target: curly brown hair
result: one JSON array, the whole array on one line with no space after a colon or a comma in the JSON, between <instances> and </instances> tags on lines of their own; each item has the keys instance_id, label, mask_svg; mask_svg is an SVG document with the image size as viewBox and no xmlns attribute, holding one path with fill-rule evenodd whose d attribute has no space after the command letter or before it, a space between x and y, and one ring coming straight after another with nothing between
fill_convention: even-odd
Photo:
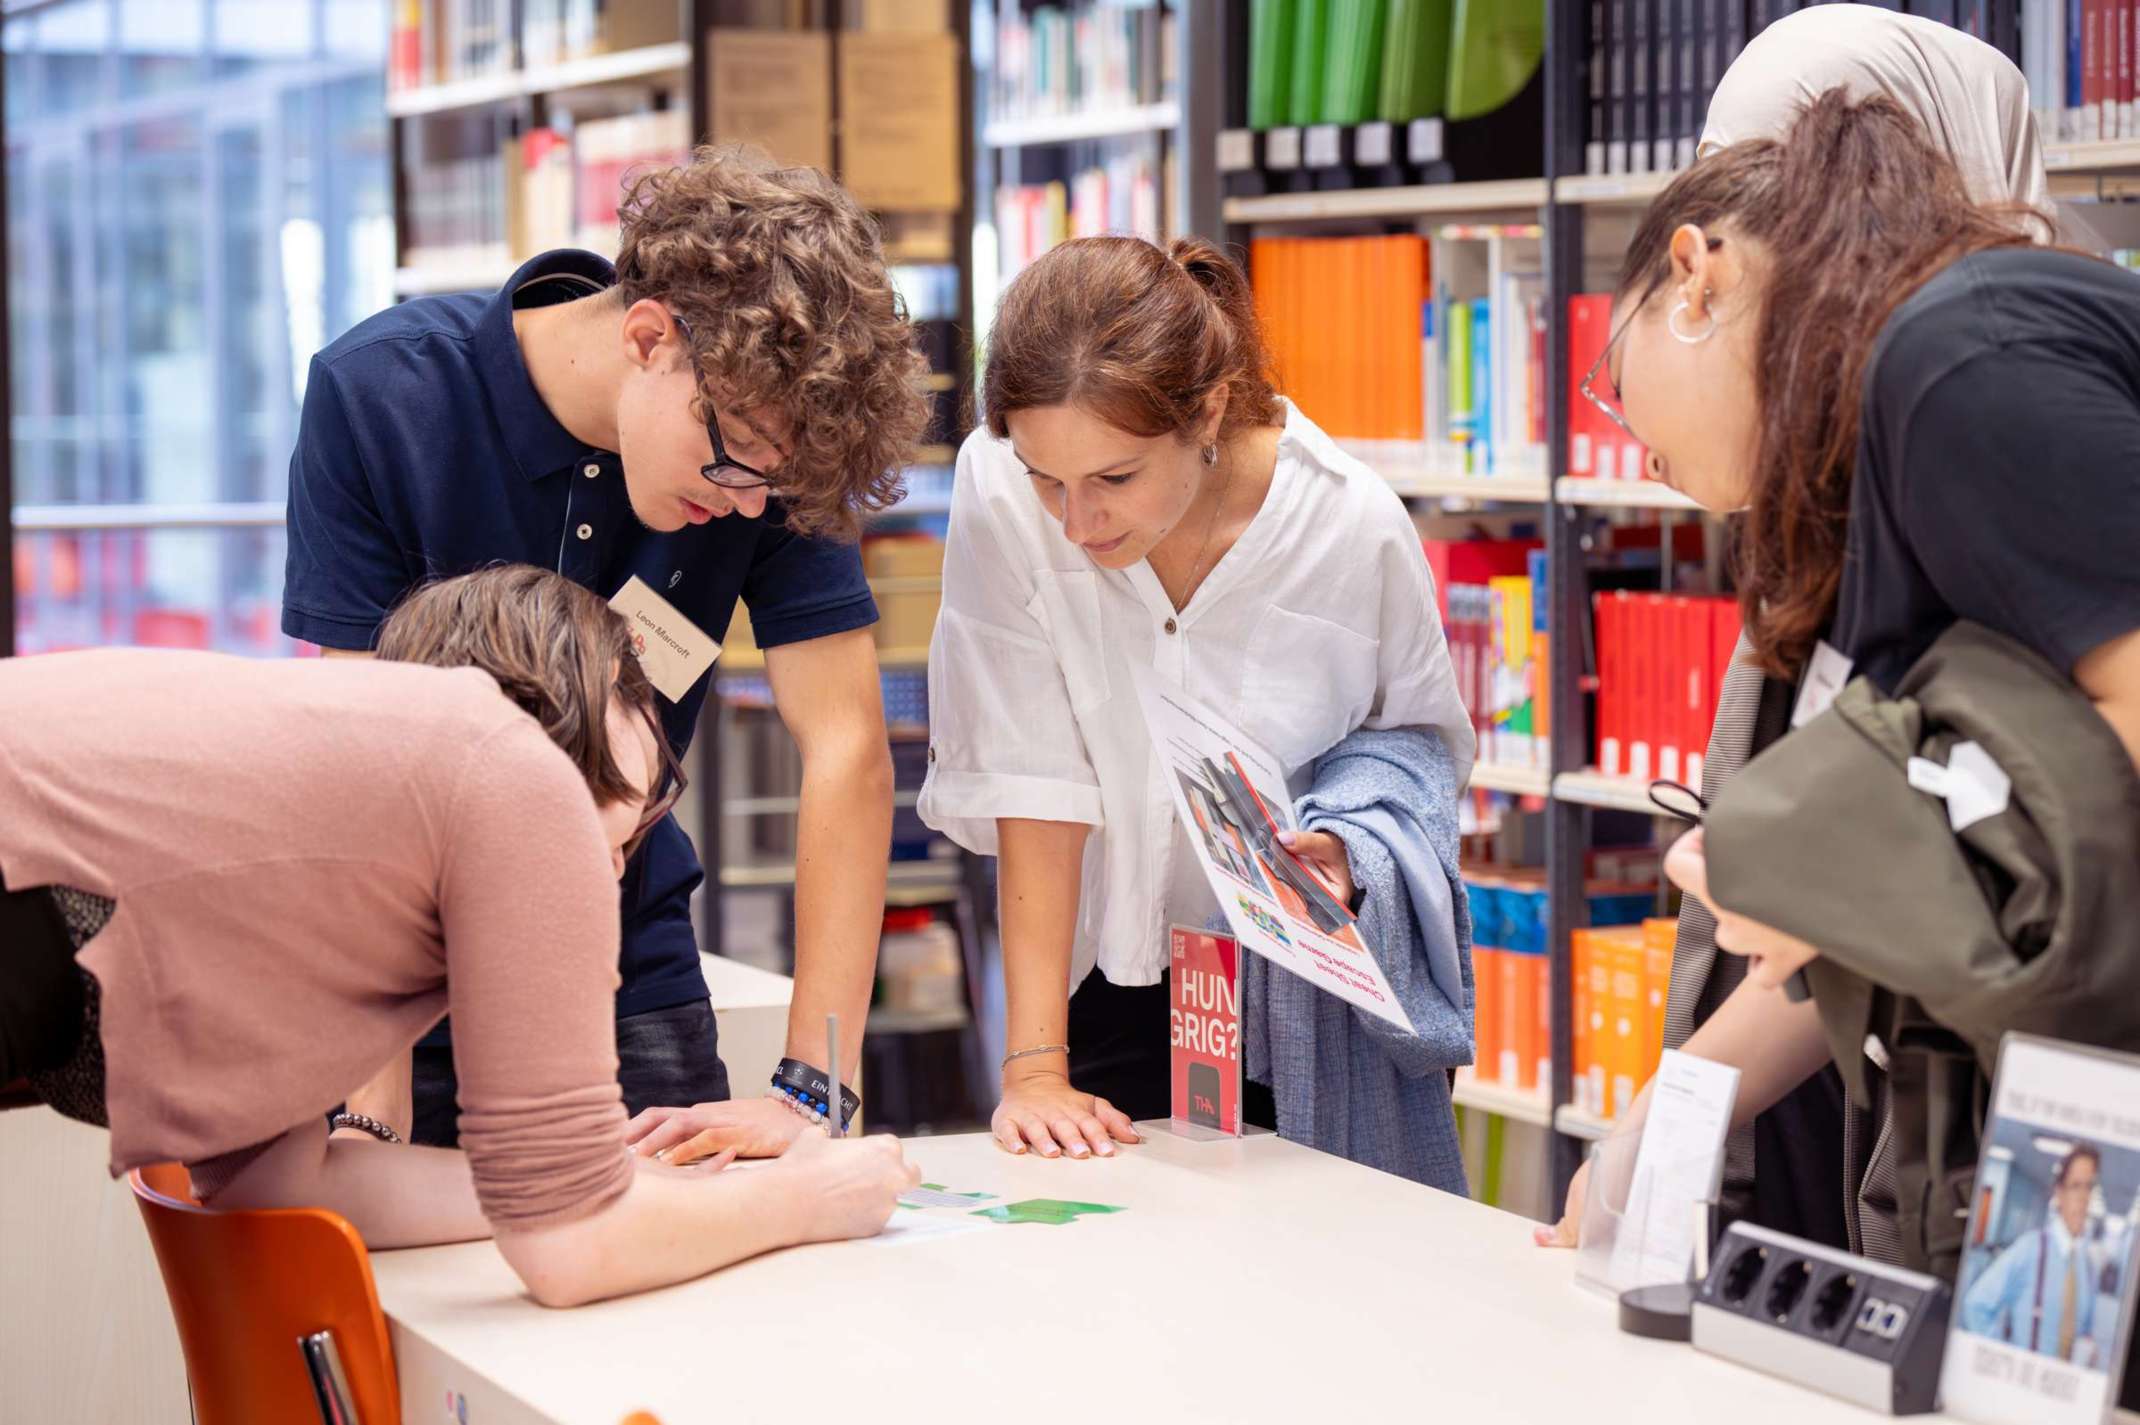
<instances>
[{"instance_id":1,"label":"curly brown hair","mask_svg":"<svg viewBox=\"0 0 2140 1425\"><path fill-rule=\"evenodd\" d=\"M930 416L926 363L885 266L878 226L837 183L815 168L780 168L758 150L702 146L688 165L650 171L631 180L621 201L617 292L626 305L646 298L661 301L687 322L700 369L732 410L777 410L787 428L788 450L777 481L787 524L801 532L855 538L862 515L894 504ZM697 414L705 419L711 393L702 385Z\"/></svg>"}]
</instances>

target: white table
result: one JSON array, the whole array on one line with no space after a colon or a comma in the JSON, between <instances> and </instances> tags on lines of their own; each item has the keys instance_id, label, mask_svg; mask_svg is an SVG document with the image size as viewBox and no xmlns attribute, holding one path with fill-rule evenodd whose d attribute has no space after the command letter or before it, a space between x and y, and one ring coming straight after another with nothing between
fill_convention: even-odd
<instances>
[{"instance_id":1,"label":"white table","mask_svg":"<svg viewBox=\"0 0 2140 1425\"><path fill-rule=\"evenodd\" d=\"M377 1254L373 1264L399 1358L406 1422L438 1422L449 1390L468 1396L470 1425L616 1425L631 1409L650 1409L667 1425L700 1422L1226 1420L1410 1419L1444 1425L1547 1422L1551 1425L1800 1425L1881 1418L1681 1346L1636 1339L1616 1330L1613 1305L1572 1283L1572 1254L1535 1249L1528 1221L1269 1137L1203 1144L1154 1133L1114 1160L1076 1163L1009 1158L981 1135L912 1140L908 1148L930 1182L1017 1199L1049 1196L1123 1205L1128 1211L1060 1226L1006 1226L898 1247L848 1242L778 1252L683 1286L565 1312L535 1307L488 1244Z\"/></svg>"}]
</instances>

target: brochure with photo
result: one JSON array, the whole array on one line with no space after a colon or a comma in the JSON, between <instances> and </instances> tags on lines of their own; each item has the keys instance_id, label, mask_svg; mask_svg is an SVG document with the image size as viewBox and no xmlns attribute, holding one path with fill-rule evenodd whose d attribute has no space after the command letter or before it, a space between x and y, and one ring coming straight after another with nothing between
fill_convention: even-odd
<instances>
[{"instance_id":1,"label":"brochure with photo","mask_svg":"<svg viewBox=\"0 0 2140 1425\"><path fill-rule=\"evenodd\" d=\"M1157 673L1139 668L1136 681L1145 718L1179 816L1226 919L1240 945L1397 1027L1412 1028L1360 931L1356 918L1314 868L1279 843L1280 833L1295 830L1286 779L1276 759L1233 724Z\"/></svg>"},{"instance_id":2,"label":"brochure with photo","mask_svg":"<svg viewBox=\"0 0 2140 1425\"><path fill-rule=\"evenodd\" d=\"M1992 1425L2103 1421L2108 1416L2126 1367L2133 1306L2136 1201L2140 1201L2140 1058L2028 1036L2010 1035L2004 1039L1975 1183L1942 1377L1943 1408L1960 1417Z\"/></svg>"}]
</instances>

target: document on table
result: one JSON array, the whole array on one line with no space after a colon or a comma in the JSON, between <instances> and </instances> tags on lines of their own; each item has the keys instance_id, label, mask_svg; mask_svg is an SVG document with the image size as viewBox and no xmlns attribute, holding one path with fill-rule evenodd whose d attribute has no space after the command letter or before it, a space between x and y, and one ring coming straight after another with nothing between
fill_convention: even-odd
<instances>
[{"instance_id":1,"label":"document on table","mask_svg":"<svg viewBox=\"0 0 2140 1425\"><path fill-rule=\"evenodd\" d=\"M1238 942L1286 970L1401 1029L1413 1029L1352 915L1315 870L1278 842L1279 833L1295 830L1286 778L1277 760L1229 721L1153 670L1137 667L1134 680L1166 785L1201 867Z\"/></svg>"},{"instance_id":2,"label":"document on table","mask_svg":"<svg viewBox=\"0 0 2140 1425\"><path fill-rule=\"evenodd\" d=\"M1614 1242L1610 1268L1614 1286L1622 1290L1639 1285L1686 1282L1694 1257L1697 1203L1715 1203L1720 1187L1725 1137L1729 1128L1739 1080L1738 1069L1670 1049L1662 1055L1640 1144L1626 1210Z\"/></svg>"}]
</instances>

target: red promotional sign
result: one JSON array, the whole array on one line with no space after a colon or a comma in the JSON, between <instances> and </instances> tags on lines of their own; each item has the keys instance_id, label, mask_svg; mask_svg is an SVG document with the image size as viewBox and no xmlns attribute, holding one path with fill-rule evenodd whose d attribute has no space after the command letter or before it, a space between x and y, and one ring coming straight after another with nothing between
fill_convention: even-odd
<instances>
[{"instance_id":1,"label":"red promotional sign","mask_svg":"<svg viewBox=\"0 0 2140 1425\"><path fill-rule=\"evenodd\" d=\"M1178 927L1172 929L1170 946L1172 1119L1232 1136L1241 1135L1241 1043L1238 944L1230 938Z\"/></svg>"}]
</instances>

